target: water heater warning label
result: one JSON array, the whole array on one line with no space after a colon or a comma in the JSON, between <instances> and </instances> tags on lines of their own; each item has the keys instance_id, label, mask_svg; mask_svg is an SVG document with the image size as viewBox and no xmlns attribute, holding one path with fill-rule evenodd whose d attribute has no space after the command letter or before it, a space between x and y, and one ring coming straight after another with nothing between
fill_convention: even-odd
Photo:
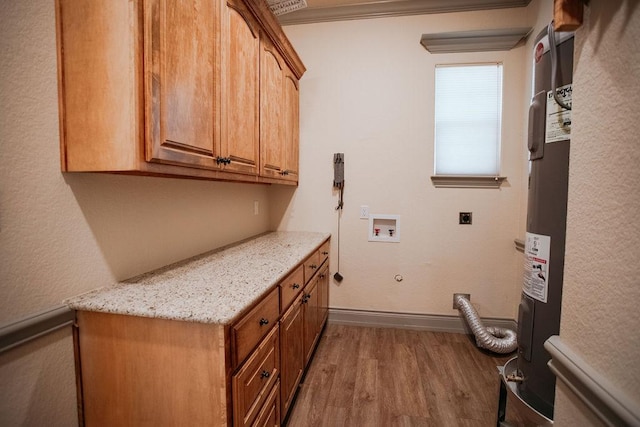
<instances>
[{"instance_id":1,"label":"water heater warning label","mask_svg":"<svg viewBox=\"0 0 640 427\"><path fill-rule=\"evenodd\" d=\"M545 143L551 143L570 139L571 127L571 110L565 109L558 104L555 99L552 91L547 91L547 97ZM572 84L568 84L557 88L557 93L560 100L569 106L572 106Z\"/></svg>"},{"instance_id":2,"label":"water heater warning label","mask_svg":"<svg viewBox=\"0 0 640 427\"><path fill-rule=\"evenodd\" d=\"M525 268L523 286L523 292L536 300L546 303L547 299L550 247L550 236L541 235L527 232L525 244Z\"/></svg>"}]
</instances>

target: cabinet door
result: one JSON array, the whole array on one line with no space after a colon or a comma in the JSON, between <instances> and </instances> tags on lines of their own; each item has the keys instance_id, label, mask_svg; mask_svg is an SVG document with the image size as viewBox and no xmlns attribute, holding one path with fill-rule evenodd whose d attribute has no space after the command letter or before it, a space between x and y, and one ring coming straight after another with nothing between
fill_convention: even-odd
<instances>
[{"instance_id":1,"label":"cabinet door","mask_svg":"<svg viewBox=\"0 0 640 427\"><path fill-rule=\"evenodd\" d=\"M304 324L304 343L305 365L309 362L318 333L318 307L319 301L318 294L317 279L313 279L312 281L303 292L303 298L304 304L303 308Z\"/></svg>"},{"instance_id":2,"label":"cabinet door","mask_svg":"<svg viewBox=\"0 0 640 427\"><path fill-rule=\"evenodd\" d=\"M302 305L302 296L298 296L296 300L283 316L280 322L281 367L281 412L282 419L284 419L295 395L296 390L302 376L305 362L305 354L303 349L304 335L304 329Z\"/></svg>"},{"instance_id":3,"label":"cabinet door","mask_svg":"<svg viewBox=\"0 0 640 427\"><path fill-rule=\"evenodd\" d=\"M284 79L284 120L283 125L284 163L283 178L287 180L298 181L299 145L299 90L297 78L287 69Z\"/></svg>"},{"instance_id":4,"label":"cabinet door","mask_svg":"<svg viewBox=\"0 0 640 427\"><path fill-rule=\"evenodd\" d=\"M189 166L208 168L217 168L216 157L219 128L217 115L218 107L216 100L220 81L217 71L219 66L219 4L210 0L152 0L145 7L144 67L145 71L145 98L146 160L165 163L174 163Z\"/></svg>"},{"instance_id":5,"label":"cabinet door","mask_svg":"<svg viewBox=\"0 0 640 427\"><path fill-rule=\"evenodd\" d=\"M261 63L260 78L260 129L261 175L266 177L281 178L284 167L283 150L283 133L282 129L283 117L283 61L271 43L264 38L261 42L260 59Z\"/></svg>"},{"instance_id":6,"label":"cabinet door","mask_svg":"<svg viewBox=\"0 0 640 427\"><path fill-rule=\"evenodd\" d=\"M258 174L259 143L259 92L260 40L258 26L251 14L239 0L228 0L223 12L224 24L223 38L222 97L221 156L223 160L220 165L225 170L256 175Z\"/></svg>"},{"instance_id":7,"label":"cabinet door","mask_svg":"<svg viewBox=\"0 0 640 427\"><path fill-rule=\"evenodd\" d=\"M320 272L318 276L318 293L319 297L318 308L318 334L321 331L326 321L328 316L329 296L329 267L327 263Z\"/></svg>"}]
</instances>

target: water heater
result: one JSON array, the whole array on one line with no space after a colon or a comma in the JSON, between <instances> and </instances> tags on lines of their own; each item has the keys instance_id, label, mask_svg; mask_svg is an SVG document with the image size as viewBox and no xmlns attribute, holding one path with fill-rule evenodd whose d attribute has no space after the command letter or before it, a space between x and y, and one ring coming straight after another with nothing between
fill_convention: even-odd
<instances>
[{"instance_id":1,"label":"water heater","mask_svg":"<svg viewBox=\"0 0 640 427\"><path fill-rule=\"evenodd\" d=\"M528 146L530 154L530 167L525 245L525 269L521 302L519 306L518 325L518 350L517 365L522 381L518 386L518 393L529 405L548 418L553 419L553 408L555 393L555 377L546 364L550 358L543 346L548 337L559 334L564 262L570 141L573 55L573 33L554 33L551 25L537 36L532 54L534 69L532 102L529 111Z\"/></svg>"}]
</instances>

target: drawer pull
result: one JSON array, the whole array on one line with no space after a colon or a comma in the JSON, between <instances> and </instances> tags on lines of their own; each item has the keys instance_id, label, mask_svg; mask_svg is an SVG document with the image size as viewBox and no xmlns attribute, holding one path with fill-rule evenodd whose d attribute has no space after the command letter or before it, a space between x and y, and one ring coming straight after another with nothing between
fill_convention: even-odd
<instances>
[{"instance_id":1,"label":"drawer pull","mask_svg":"<svg viewBox=\"0 0 640 427\"><path fill-rule=\"evenodd\" d=\"M300 288L300 285L296 283L295 282L292 286L293 289L297 289Z\"/></svg>"},{"instance_id":2,"label":"drawer pull","mask_svg":"<svg viewBox=\"0 0 640 427\"><path fill-rule=\"evenodd\" d=\"M328 251L324 251L323 250L322 255L326 255L325 256L329 254L329 252Z\"/></svg>"},{"instance_id":3,"label":"drawer pull","mask_svg":"<svg viewBox=\"0 0 640 427\"><path fill-rule=\"evenodd\" d=\"M325 275L324 274L320 274L319 277L320 279L324 279L325 277Z\"/></svg>"},{"instance_id":4,"label":"drawer pull","mask_svg":"<svg viewBox=\"0 0 640 427\"><path fill-rule=\"evenodd\" d=\"M318 268L317 267L317 265L313 264L312 263L309 267L309 268L314 269Z\"/></svg>"},{"instance_id":5,"label":"drawer pull","mask_svg":"<svg viewBox=\"0 0 640 427\"><path fill-rule=\"evenodd\" d=\"M263 370L261 374L261 379L268 378L270 377L270 372L269 372L265 370Z\"/></svg>"},{"instance_id":6,"label":"drawer pull","mask_svg":"<svg viewBox=\"0 0 640 427\"><path fill-rule=\"evenodd\" d=\"M263 326L268 324L269 323L268 319L264 318L261 318L259 322L260 326Z\"/></svg>"}]
</instances>

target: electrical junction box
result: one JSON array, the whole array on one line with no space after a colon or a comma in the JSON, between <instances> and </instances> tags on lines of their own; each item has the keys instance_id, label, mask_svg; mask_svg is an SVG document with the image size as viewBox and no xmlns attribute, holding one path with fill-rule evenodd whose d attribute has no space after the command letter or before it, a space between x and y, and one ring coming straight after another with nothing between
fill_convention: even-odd
<instances>
[{"instance_id":1,"label":"electrical junction box","mask_svg":"<svg viewBox=\"0 0 640 427\"><path fill-rule=\"evenodd\" d=\"M368 240L372 242L400 242L400 215L374 214L369 214Z\"/></svg>"},{"instance_id":2,"label":"electrical junction box","mask_svg":"<svg viewBox=\"0 0 640 427\"><path fill-rule=\"evenodd\" d=\"M470 225L472 224L472 212L460 212L459 215L459 224Z\"/></svg>"}]
</instances>

